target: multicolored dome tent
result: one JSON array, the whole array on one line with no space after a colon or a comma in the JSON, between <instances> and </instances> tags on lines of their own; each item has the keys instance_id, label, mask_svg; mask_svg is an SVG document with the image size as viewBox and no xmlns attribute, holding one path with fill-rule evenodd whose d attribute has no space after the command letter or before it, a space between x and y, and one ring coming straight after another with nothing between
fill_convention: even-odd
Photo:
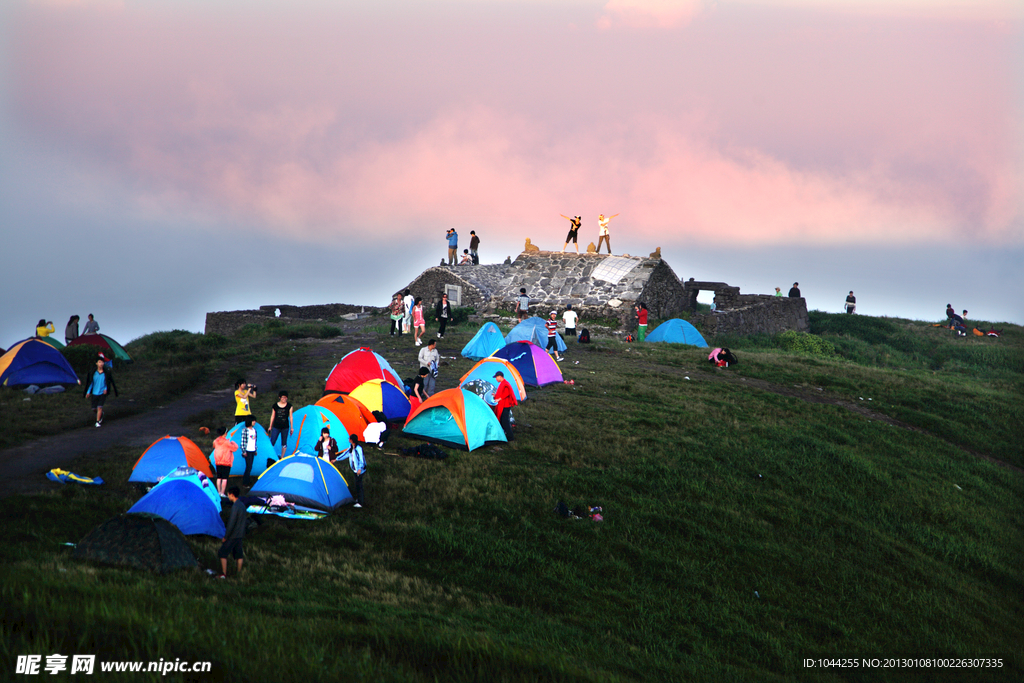
<instances>
[{"instance_id":1,"label":"multicolored dome tent","mask_svg":"<svg viewBox=\"0 0 1024 683\"><path fill-rule=\"evenodd\" d=\"M330 409L317 405L309 405L293 412L293 425L294 433L289 440L288 448L292 454L300 453L310 455L315 453L315 446L320 437L322 427L329 427L331 435L338 443L339 450L347 448L349 432L346 426Z\"/></svg>"},{"instance_id":2,"label":"multicolored dome tent","mask_svg":"<svg viewBox=\"0 0 1024 683\"><path fill-rule=\"evenodd\" d=\"M79 379L70 365L60 352L52 346L39 339L30 338L14 344L0 359L0 385L9 386L31 385L80 384Z\"/></svg>"},{"instance_id":3,"label":"multicolored dome tent","mask_svg":"<svg viewBox=\"0 0 1024 683\"><path fill-rule=\"evenodd\" d=\"M381 379L403 389L403 384L398 374L383 357L366 347L362 347L345 355L334 367L326 379L325 392L349 393L363 383L373 379Z\"/></svg>"},{"instance_id":4,"label":"multicolored dome tent","mask_svg":"<svg viewBox=\"0 0 1024 683\"><path fill-rule=\"evenodd\" d=\"M502 358L510 362L519 372L523 382L529 386L539 387L562 382L563 378L560 370L555 360L540 347L528 341L519 341L507 345L494 353L493 357Z\"/></svg>"},{"instance_id":5,"label":"multicolored dome tent","mask_svg":"<svg viewBox=\"0 0 1024 683\"><path fill-rule=\"evenodd\" d=\"M213 479L213 473L209 463L197 445L186 437L176 437L168 435L159 439L147 448L133 467L129 482L144 483L157 483L179 467L184 466L190 467L201 472L209 478Z\"/></svg>"},{"instance_id":6,"label":"multicolored dome tent","mask_svg":"<svg viewBox=\"0 0 1024 683\"><path fill-rule=\"evenodd\" d=\"M46 337L39 337L37 338L46 343L54 348L58 350L65 348L65 345L53 336L48 336Z\"/></svg>"},{"instance_id":7,"label":"multicolored dome tent","mask_svg":"<svg viewBox=\"0 0 1024 683\"><path fill-rule=\"evenodd\" d=\"M90 345L105 353L108 357L125 362L132 362L132 358L117 341L106 335L102 334L91 334L80 336L73 340L68 346Z\"/></svg>"},{"instance_id":8,"label":"multicolored dome tent","mask_svg":"<svg viewBox=\"0 0 1024 683\"><path fill-rule=\"evenodd\" d=\"M285 500L302 507L331 513L337 507L354 501L344 478L331 463L311 455L297 454L282 459L261 475L248 494L266 498L275 495L283 495Z\"/></svg>"},{"instance_id":9,"label":"multicolored dome tent","mask_svg":"<svg viewBox=\"0 0 1024 683\"><path fill-rule=\"evenodd\" d=\"M666 321L660 325L646 336L645 341L653 343L662 342L686 344L698 347L708 347L707 343L699 332L688 322L679 318Z\"/></svg>"},{"instance_id":10,"label":"multicolored dome tent","mask_svg":"<svg viewBox=\"0 0 1024 683\"><path fill-rule=\"evenodd\" d=\"M378 411L384 413L387 422L404 422L408 416L411 409L410 400L402 390L390 383L378 379L365 382L348 394L356 399L371 411ZM358 434L362 434L361 430Z\"/></svg>"},{"instance_id":11,"label":"multicolored dome tent","mask_svg":"<svg viewBox=\"0 0 1024 683\"><path fill-rule=\"evenodd\" d=\"M128 513L151 513L170 521L185 535L203 534L219 538L224 537L225 527L220 515L221 507L220 497L212 481L199 471L188 467L180 467L170 473L129 509Z\"/></svg>"},{"instance_id":12,"label":"multicolored dome tent","mask_svg":"<svg viewBox=\"0 0 1024 683\"><path fill-rule=\"evenodd\" d=\"M510 344L519 341L529 341L539 346L543 349L547 348L548 338L545 319L535 316L526 319L517 324L505 337L505 343ZM556 333L556 345L559 353L566 351L567 347L560 334Z\"/></svg>"},{"instance_id":13,"label":"multicolored dome tent","mask_svg":"<svg viewBox=\"0 0 1024 683\"><path fill-rule=\"evenodd\" d=\"M326 408L336 415L343 424L349 434L362 434L368 425L376 421L370 410L352 396L335 393L329 393L317 401L315 405Z\"/></svg>"},{"instance_id":14,"label":"multicolored dome tent","mask_svg":"<svg viewBox=\"0 0 1024 683\"><path fill-rule=\"evenodd\" d=\"M486 358L506 344L505 339L497 325L492 322L486 322L460 352L463 358L478 359Z\"/></svg>"},{"instance_id":15,"label":"multicolored dome tent","mask_svg":"<svg viewBox=\"0 0 1024 683\"><path fill-rule=\"evenodd\" d=\"M437 392L417 407L406 422L402 434L460 449L471 451L488 444L506 442L506 438L497 417L490 406L476 394L466 388L455 388Z\"/></svg>"},{"instance_id":16,"label":"multicolored dome tent","mask_svg":"<svg viewBox=\"0 0 1024 683\"><path fill-rule=\"evenodd\" d=\"M80 540L72 553L72 558L109 564L122 565L164 573L183 568L196 568L198 563L182 532L164 518L147 513L124 513L96 527Z\"/></svg>"},{"instance_id":17,"label":"multicolored dome tent","mask_svg":"<svg viewBox=\"0 0 1024 683\"><path fill-rule=\"evenodd\" d=\"M280 449L275 447L271 442L268 433L260 423L253 423L257 433L257 447L251 473L257 476L264 471L275 461L280 457ZM245 423L236 423L224 436L229 440L239 445L239 449L234 452L234 457L229 476L244 476L246 465L245 458L241 452L242 432ZM208 461L212 466L214 462L212 452Z\"/></svg>"},{"instance_id":18,"label":"multicolored dome tent","mask_svg":"<svg viewBox=\"0 0 1024 683\"><path fill-rule=\"evenodd\" d=\"M518 370L508 361L502 358L491 356L480 361L460 379L459 385L463 386L468 382L479 379L492 385L496 392L499 381L493 377L496 372L501 371L510 384L518 402L526 401L527 397L524 381Z\"/></svg>"}]
</instances>

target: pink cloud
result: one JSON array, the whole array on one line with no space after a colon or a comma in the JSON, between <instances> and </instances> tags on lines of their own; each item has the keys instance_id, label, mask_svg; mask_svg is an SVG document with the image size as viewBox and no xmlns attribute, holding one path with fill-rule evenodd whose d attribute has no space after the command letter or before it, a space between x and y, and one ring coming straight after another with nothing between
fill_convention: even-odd
<instances>
[{"instance_id":1,"label":"pink cloud","mask_svg":"<svg viewBox=\"0 0 1024 683\"><path fill-rule=\"evenodd\" d=\"M616 26L627 26L633 28L673 28L687 24L703 10L705 4L704 0L610 0L604 7L605 13L598 19L597 26L601 29L607 29Z\"/></svg>"},{"instance_id":2,"label":"pink cloud","mask_svg":"<svg viewBox=\"0 0 1024 683\"><path fill-rule=\"evenodd\" d=\"M120 180L148 210L225 214L310 239L360 226L395 235L421 225L498 224L525 231L565 213L615 213L636 236L748 243L956 242L1022 243L1022 150L1012 145L1021 113L1011 84L1019 73L1004 56L1020 43L981 26L827 21L811 16L760 31L722 16L681 29L699 3L612 3L607 11L623 22L635 10L665 30L610 36L593 28L567 31L561 22L509 24L505 16L414 17L401 21L382 16L245 14L128 10L122 12L36 11L22 17L14 53L17 109L26 128L98 173Z\"/></svg>"}]
</instances>

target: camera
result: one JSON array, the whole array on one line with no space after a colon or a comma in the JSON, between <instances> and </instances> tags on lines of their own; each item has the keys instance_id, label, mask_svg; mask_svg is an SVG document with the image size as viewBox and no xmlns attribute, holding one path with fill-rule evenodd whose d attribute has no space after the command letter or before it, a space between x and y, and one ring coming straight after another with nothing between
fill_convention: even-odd
<instances>
[{"instance_id":1,"label":"camera","mask_svg":"<svg viewBox=\"0 0 1024 683\"><path fill-rule=\"evenodd\" d=\"M256 385L254 384L249 384L248 386L250 391L253 393L257 393L258 389Z\"/></svg>"}]
</instances>

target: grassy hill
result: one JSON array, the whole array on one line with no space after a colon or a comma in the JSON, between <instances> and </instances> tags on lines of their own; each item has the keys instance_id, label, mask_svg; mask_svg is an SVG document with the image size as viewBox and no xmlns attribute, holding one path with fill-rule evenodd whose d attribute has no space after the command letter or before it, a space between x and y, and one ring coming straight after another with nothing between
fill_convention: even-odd
<instances>
[{"instance_id":1,"label":"grassy hill","mask_svg":"<svg viewBox=\"0 0 1024 683\"><path fill-rule=\"evenodd\" d=\"M1024 674L1023 569L1024 529L1024 330L1005 324L1002 338L960 337L920 322L812 313L812 334L707 340L733 349L741 363L725 370L709 367L706 349L625 343L597 336L589 347L571 343L562 372L576 383L534 390L517 411L516 442L430 462L396 455L397 447L416 443L397 438L386 454L368 453L367 509L346 508L320 522L266 521L246 538L247 563L242 580L215 581L200 573L162 576L74 563L66 546L138 498L125 482L138 452L119 447L76 463L77 472L105 477L109 486L6 499L0 527L0 650L6 667L22 654L97 654L101 660L210 660L213 674L179 675L186 680L560 681L791 680L1020 680ZM263 420L278 388L288 388L297 407L319 398L327 372L342 354L385 330L380 322L368 330L345 332L329 344L297 341L286 327L251 328L237 340L160 332L128 345L139 361L124 379L166 397L160 369L175 368L182 392L201 377L229 379L262 360L281 365L277 382L262 389L254 413ZM803 661L850 658L1001 658L1001 668L805 668ZM371 344L405 376L413 374L416 348L383 334ZM605 522L561 518L552 511L559 499L575 506L601 505ZM454 357L476 329L462 325L444 339L441 354ZM216 539L189 539L203 567L216 567ZM472 363L460 358L442 367L439 388L452 387ZM227 410L196 420L211 426L231 420ZM47 417L55 430L76 417ZM210 438L189 433L208 453Z\"/></svg>"}]
</instances>

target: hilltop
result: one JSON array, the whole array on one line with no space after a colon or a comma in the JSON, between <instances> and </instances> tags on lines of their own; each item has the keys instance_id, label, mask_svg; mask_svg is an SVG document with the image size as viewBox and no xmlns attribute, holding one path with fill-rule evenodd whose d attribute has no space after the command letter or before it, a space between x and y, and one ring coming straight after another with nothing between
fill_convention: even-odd
<instances>
[{"instance_id":1,"label":"hilltop","mask_svg":"<svg viewBox=\"0 0 1024 683\"><path fill-rule=\"evenodd\" d=\"M402 440L370 458L366 510L343 509L323 522L265 522L248 537L246 575L241 581L214 582L201 575L158 576L73 562L65 545L129 506L137 496L124 481L141 449L129 443L111 443L80 457L70 469L108 480L100 489L70 488L4 499L0 567L5 660L27 653L98 654L101 659L210 660L217 680L819 680L874 679L877 672L805 669L803 658L998 657L1003 667L950 674L945 680L1018 680L1024 670L1021 569L1024 469L1020 424L1024 423L1024 329L1005 324L1002 338L958 338L922 322L810 312L810 332L708 339L735 350L741 363L725 370L709 367L706 349L626 343L600 333L589 347L571 344L562 371L576 383L535 390L517 411L517 442L432 461L401 457ZM317 399L329 368L352 347L372 346L406 376L416 359L410 338L390 338L382 317L340 323L250 325L234 338L169 331L148 335L127 345L138 362L118 375L123 397L110 403L109 422L151 419L174 399L214 395L242 373L261 384L254 413L263 421L277 388L288 388L297 407ZM6 389L0 398L10 424L6 444L91 437L80 395L47 397L48 414ZM230 421L230 400L209 404L179 422L206 452L210 442L197 428ZM559 518L552 510L560 499L572 506L601 505L605 522ZM477 327L463 323L442 342L442 355L455 356ZM453 386L472 362L447 357L438 388ZM204 568L215 566L216 540L189 539ZM901 680L935 676L933 669L901 670Z\"/></svg>"}]
</instances>

